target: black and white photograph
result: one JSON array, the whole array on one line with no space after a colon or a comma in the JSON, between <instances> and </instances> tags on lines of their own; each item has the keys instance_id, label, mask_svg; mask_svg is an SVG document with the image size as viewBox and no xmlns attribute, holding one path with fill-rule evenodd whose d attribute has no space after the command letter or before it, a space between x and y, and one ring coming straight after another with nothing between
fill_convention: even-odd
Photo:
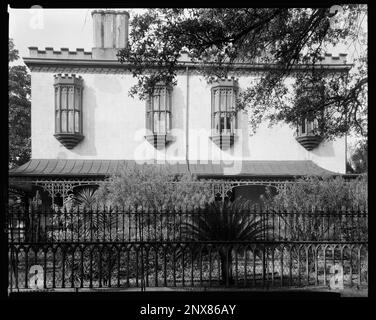
<instances>
[{"instance_id":1,"label":"black and white photograph","mask_svg":"<svg viewBox=\"0 0 376 320\"><path fill-rule=\"evenodd\" d=\"M8 181L6 209L6 233L8 262L7 291L9 297L64 294L70 296L121 293L124 298L133 293L146 294L244 294L261 293L266 299L276 293L360 299L368 297L368 6L364 4L352 4L303 7L199 8L127 8L124 1L124 8L49 8L38 5L22 8L9 7L8 68ZM136 312L141 316L175 318L178 314L236 316L238 306L234 302L188 305L179 309L166 302L152 305L146 301Z\"/></svg>"}]
</instances>

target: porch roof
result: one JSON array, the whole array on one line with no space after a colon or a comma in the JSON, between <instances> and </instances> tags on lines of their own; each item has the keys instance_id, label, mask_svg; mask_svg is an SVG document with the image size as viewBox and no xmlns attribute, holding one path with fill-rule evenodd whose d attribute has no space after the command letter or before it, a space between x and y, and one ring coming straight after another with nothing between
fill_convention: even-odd
<instances>
[{"instance_id":1,"label":"porch roof","mask_svg":"<svg viewBox=\"0 0 376 320\"><path fill-rule=\"evenodd\" d=\"M275 161L245 160L241 161L226 162L204 161L199 162L195 161L190 161L189 166L189 171L192 173L202 177L227 177L231 176L242 177L290 177L312 175L341 175L325 169L319 166L312 161L308 160ZM45 177L49 176L64 177L105 177L117 172L122 166L133 167L143 165L142 161L128 160L85 160L63 159L33 159L28 162L20 166L9 171L9 177ZM170 171L177 174L188 172L188 167L185 162L178 162L173 164L167 161ZM144 165L163 166L167 163L155 162L145 162Z\"/></svg>"}]
</instances>

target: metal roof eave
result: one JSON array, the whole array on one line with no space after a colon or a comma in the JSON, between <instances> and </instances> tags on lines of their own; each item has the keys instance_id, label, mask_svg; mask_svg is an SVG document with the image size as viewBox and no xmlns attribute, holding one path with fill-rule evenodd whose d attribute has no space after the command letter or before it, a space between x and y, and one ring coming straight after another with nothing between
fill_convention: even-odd
<instances>
[{"instance_id":1,"label":"metal roof eave","mask_svg":"<svg viewBox=\"0 0 376 320\"><path fill-rule=\"evenodd\" d=\"M235 177L236 179L243 178L272 177L272 178L285 177L290 177L314 175L330 175L335 176L341 174L324 169L313 162L309 160L287 160L283 161L269 160L262 161L258 160L243 160L230 166L222 162L208 161L200 163L194 162L190 163L189 170L187 164L183 162L172 164L166 163L170 168L172 173L181 174L188 171L200 177L207 177L228 178ZM123 166L130 167L146 165L155 165L159 167L165 165L160 163L147 163L147 161L121 160L101 160L97 159L93 160L57 159L33 159L28 162L16 168L9 170L9 177L74 177L103 178L117 171Z\"/></svg>"}]
</instances>

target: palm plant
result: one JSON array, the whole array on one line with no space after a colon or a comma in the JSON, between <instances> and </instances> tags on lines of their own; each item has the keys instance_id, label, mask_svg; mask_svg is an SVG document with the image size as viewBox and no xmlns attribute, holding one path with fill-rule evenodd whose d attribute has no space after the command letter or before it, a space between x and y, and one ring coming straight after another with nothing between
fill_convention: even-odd
<instances>
[{"instance_id":1,"label":"palm plant","mask_svg":"<svg viewBox=\"0 0 376 320\"><path fill-rule=\"evenodd\" d=\"M88 208L92 208L96 203L97 199L96 198L96 190L92 188L85 188L81 190L80 190L76 196L75 195L74 199L79 205L83 206L88 209Z\"/></svg>"},{"instance_id":2,"label":"palm plant","mask_svg":"<svg viewBox=\"0 0 376 320\"><path fill-rule=\"evenodd\" d=\"M209 253L202 251L197 243L203 241L216 243L221 263L221 278L222 282L228 281L229 283L233 283L232 267L234 250L236 245L240 242L245 244L259 241L265 239L266 234L271 228L262 214L251 214L251 203L240 198L232 202L214 202L207 206L204 214L193 214L190 222L187 222L182 225L182 235L185 240L192 243L194 255L194 259L200 255ZM252 255L260 255L262 250L254 249Z\"/></svg>"}]
</instances>

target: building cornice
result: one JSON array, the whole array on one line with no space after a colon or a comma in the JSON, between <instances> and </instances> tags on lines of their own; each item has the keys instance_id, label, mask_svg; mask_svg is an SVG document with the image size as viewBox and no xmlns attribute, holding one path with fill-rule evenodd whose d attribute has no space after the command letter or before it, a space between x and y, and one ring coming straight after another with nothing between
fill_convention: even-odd
<instances>
[{"instance_id":1,"label":"building cornice","mask_svg":"<svg viewBox=\"0 0 376 320\"><path fill-rule=\"evenodd\" d=\"M82 47L72 51L67 48L61 48L58 51L51 47L47 47L44 49L38 49L38 47L29 47L30 56L23 58L24 62L32 71L36 71L41 68L45 69L50 67L57 68L77 68L78 67L94 69L100 68L110 69L114 72L117 69L127 71L132 64L128 62L120 63L116 58L117 49L113 48L102 49L105 50L115 50L109 55L104 55L105 59L101 60L97 59L93 52L99 48L93 48L93 51L85 51ZM340 53L337 57L327 53L320 60L314 68L327 70L331 72L347 72L352 66L352 64L347 64L347 54ZM278 68L277 64L256 63L257 61L252 63L248 62L235 62L231 64L230 71L260 72L268 70L272 68ZM177 64L177 70L184 70L188 67L192 69L197 69L204 66L216 65L216 62L206 62L205 64L191 61L188 52L182 51ZM312 65L302 64L298 64L291 67L295 71L303 70L308 68L312 68ZM144 64L148 69L163 68L164 67L157 64ZM96 69L94 72L98 72Z\"/></svg>"},{"instance_id":2,"label":"building cornice","mask_svg":"<svg viewBox=\"0 0 376 320\"><path fill-rule=\"evenodd\" d=\"M123 71L126 72L131 65L130 63L121 63L115 60L104 60L82 59L65 59L43 58L26 57L22 59L31 71L37 71L41 69L56 68L66 68L103 69L115 69L119 72ZM255 71L253 72L270 70L272 68L278 68L277 64L238 63L234 63L231 68L234 71ZM353 64L318 64L314 67L332 72L348 72L351 68ZM180 69L184 69L188 67L195 69L203 65L189 61L183 61L178 63L177 68ZM310 66L304 65L296 65L291 69L295 71L301 71L312 67ZM158 67L154 65L149 65L150 69ZM216 63L209 63L207 65L213 65Z\"/></svg>"}]
</instances>

